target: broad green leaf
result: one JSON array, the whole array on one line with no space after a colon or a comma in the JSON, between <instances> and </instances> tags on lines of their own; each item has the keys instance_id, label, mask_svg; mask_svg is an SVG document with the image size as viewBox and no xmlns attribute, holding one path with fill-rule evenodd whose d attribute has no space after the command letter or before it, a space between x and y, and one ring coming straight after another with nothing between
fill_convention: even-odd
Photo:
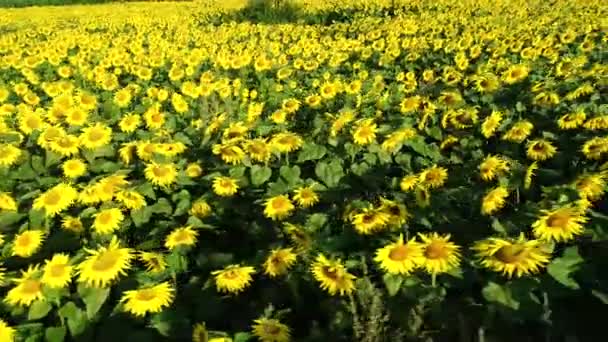
<instances>
[{"instance_id":1,"label":"broad green leaf","mask_svg":"<svg viewBox=\"0 0 608 342\"><path fill-rule=\"evenodd\" d=\"M28 313L28 320L35 320L40 319L46 317L52 308L52 306L45 300L36 300L30 307Z\"/></svg>"},{"instance_id":2,"label":"broad green leaf","mask_svg":"<svg viewBox=\"0 0 608 342\"><path fill-rule=\"evenodd\" d=\"M136 227L139 227L149 222L151 218L152 214L152 210L148 207L145 207L140 209L131 211L131 218Z\"/></svg>"},{"instance_id":3,"label":"broad green leaf","mask_svg":"<svg viewBox=\"0 0 608 342\"><path fill-rule=\"evenodd\" d=\"M327 150L324 146L309 142L306 142L302 147L298 155L297 162L298 163L314 160L318 160L322 158L327 154Z\"/></svg>"},{"instance_id":4,"label":"broad green leaf","mask_svg":"<svg viewBox=\"0 0 608 342\"><path fill-rule=\"evenodd\" d=\"M251 340L252 336L250 333L246 332L239 332L234 335L234 342L246 342Z\"/></svg>"},{"instance_id":5,"label":"broad green leaf","mask_svg":"<svg viewBox=\"0 0 608 342\"><path fill-rule=\"evenodd\" d=\"M187 271L188 267L188 259L183 255L176 251L174 251L166 257L166 261L169 269L173 272L177 274Z\"/></svg>"},{"instance_id":6,"label":"broad green leaf","mask_svg":"<svg viewBox=\"0 0 608 342\"><path fill-rule=\"evenodd\" d=\"M67 324L70 332L72 336L76 336L80 334L85 330L87 323L87 319L84 311L79 308L72 302L68 302L58 311L60 316L65 320L67 320Z\"/></svg>"},{"instance_id":7,"label":"broad green leaf","mask_svg":"<svg viewBox=\"0 0 608 342\"><path fill-rule=\"evenodd\" d=\"M404 145L409 147L416 152L421 155L430 159L434 162L439 161L442 157L439 148L436 144L430 144L424 141L423 137L418 136L414 138L406 141Z\"/></svg>"},{"instance_id":8,"label":"broad green leaf","mask_svg":"<svg viewBox=\"0 0 608 342\"><path fill-rule=\"evenodd\" d=\"M328 214L316 213L309 216L306 222L306 225L310 232L313 232L318 230L323 227L328 220Z\"/></svg>"},{"instance_id":9,"label":"broad green leaf","mask_svg":"<svg viewBox=\"0 0 608 342\"><path fill-rule=\"evenodd\" d=\"M272 171L269 167L256 165L253 165L250 170L251 181L252 185L257 186L264 184L272 175Z\"/></svg>"},{"instance_id":10,"label":"broad green leaf","mask_svg":"<svg viewBox=\"0 0 608 342\"><path fill-rule=\"evenodd\" d=\"M399 291L404 280L403 276L398 275L394 275L386 273L383 277L383 280L388 292L389 296L395 296Z\"/></svg>"},{"instance_id":11,"label":"broad green leaf","mask_svg":"<svg viewBox=\"0 0 608 342\"><path fill-rule=\"evenodd\" d=\"M36 229L42 227L44 223L45 217L44 211L40 210L31 209L29 212L29 221L30 229Z\"/></svg>"},{"instance_id":12,"label":"broad green leaf","mask_svg":"<svg viewBox=\"0 0 608 342\"><path fill-rule=\"evenodd\" d=\"M95 316L107 299L110 293L110 288L95 288L87 287L83 285L78 285L78 292L86 307L86 313L89 320L95 317Z\"/></svg>"},{"instance_id":13,"label":"broad green leaf","mask_svg":"<svg viewBox=\"0 0 608 342\"><path fill-rule=\"evenodd\" d=\"M151 207L152 212L158 214L171 215L173 211L171 204L167 199L163 198L159 198L157 202L153 205Z\"/></svg>"},{"instance_id":14,"label":"broad green leaf","mask_svg":"<svg viewBox=\"0 0 608 342\"><path fill-rule=\"evenodd\" d=\"M46 329L45 334L45 341L48 342L63 342L65 338L66 332L66 328L64 327L50 327Z\"/></svg>"},{"instance_id":15,"label":"broad green leaf","mask_svg":"<svg viewBox=\"0 0 608 342\"><path fill-rule=\"evenodd\" d=\"M329 187L334 187L338 185L341 179L345 175L340 160L335 159L328 163L326 162L319 162L315 169L315 173L319 179L325 183Z\"/></svg>"},{"instance_id":16,"label":"broad green leaf","mask_svg":"<svg viewBox=\"0 0 608 342\"><path fill-rule=\"evenodd\" d=\"M31 158L31 163L33 170L39 174L43 174L47 172L47 170L45 166L44 167L44 162L42 157L37 155L33 155Z\"/></svg>"},{"instance_id":17,"label":"broad green leaf","mask_svg":"<svg viewBox=\"0 0 608 342\"><path fill-rule=\"evenodd\" d=\"M16 212L4 212L0 213L0 227L6 227L18 222L24 217L26 216L25 214L21 214Z\"/></svg>"},{"instance_id":18,"label":"broad green leaf","mask_svg":"<svg viewBox=\"0 0 608 342\"><path fill-rule=\"evenodd\" d=\"M569 288L574 289L578 289L581 287L570 275L577 270L579 265L583 262L583 260L578 253L577 247L573 247L566 248L562 256L563 257L556 258L548 265L547 270L548 274L552 276L556 281Z\"/></svg>"},{"instance_id":19,"label":"broad green leaf","mask_svg":"<svg viewBox=\"0 0 608 342\"><path fill-rule=\"evenodd\" d=\"M239 167L234 167L229 170L229 173L230 177L237 178L241 178L245 175L246 169L246 167L242 166L237 166Z\"/></svg>"},{"instance_id":20,"label":"broad green leaf","mask_svg":"<svg viewBox=\"0 0 608 342\"><path fill-rule=\"evenodd\" d=\"M60 155L48 150L46 150L45 159L45 168L47 168L47 169L53 166L58 164L61 160L61 155Z\"/></svg>"},{"instance_id":21,"label":"broad green leaf","mask_svg":"<svg viewBox=\"0 0 608 342\"><path fill-rule=\"evenodd\" d=\"M517 300L514 299L510 289L506 286L497 284L493 282L489 282L482 290L482 294L487 301L497 303L509 308L516 310L519 308L520 304Z\"/></svg>"},{"instance_id":22,"label":"broad green leaf","mask_svg":"<svg viewBox=\"0 0 608 342\"><path fill-rule=\"evenodd\" d=\"M289 186L293 186L297 184L300 180L300 176L301 172L300 168L297 166L292 166L292 167L284 165L280 169L280 174L282 178L286 181Z\"/></svg>"}]
</instances>

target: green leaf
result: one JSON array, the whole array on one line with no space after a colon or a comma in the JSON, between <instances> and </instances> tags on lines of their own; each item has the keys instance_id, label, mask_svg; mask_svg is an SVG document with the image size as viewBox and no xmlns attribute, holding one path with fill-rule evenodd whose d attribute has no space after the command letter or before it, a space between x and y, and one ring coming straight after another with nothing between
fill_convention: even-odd
<instances>
[{"instance_id":1,"label":"green leaf","mask_svg":"<svg viewBox=\"0 0 608 342\"><path fill-rule=\"evenodd\" d=\"M66 332L66 328L64 327L50 327L46 329L45 334L45 340L48 342L63 342L65 338Z\"/></svg>"},{"instance_id":2,"label":"green leaf","mask_svg":"<svg viewBox=\"0 0 608 342\"><path fill-rule=\"evenodd\" d=\"M4 212L0 213L0 226L4 227L9 226L20 221L26 215L15 212Z\"/></svg>"},{"instance_id":3,"label":"green leaf","mask_svg":"<svg viewBox=\"0 0 608 342\"><path fill-rule=\"evenodd\" d=\"M394 275L386 273L383 277L383 280L388 292L389 296L395 296L399 291L404 280L403 276L398 275Z\"/></svg>"},{"instance_id":4,"label":"green leaf","mask_svg":"<svg viewBox=\"0 0 608 342\"><path fill-rule=\"evenodd\" d=\"M241 178L245 175L246 169L246 167L242 166L237 166L239 167L234 167L229 170L229 173L230 177L237 178Z\"/></svg>"},{"instance_id":5,"label":"green leaf","mask_svg":"<svg viewBox=\"0 0 608 342\"><path fill-rule=\"evenodd\" d=\"M282 178L286 181L289 186L292 186L296 184L300 181L300 177L301 171L299 167L295 166L291 167L285 165L280 168L280 174Z\"/></svg>"},{"instance_id":6,"label":"green leaf","mask_svg":"<svg viewBox=\"0 0 608 342\"><path fill-rule=\"evenodd\" d=\"M85 313L72 302L68 302L58 311L60 316L65 320L67 320L67 324L70 332L72 336L76 336L80 334L86 329L87 321Z\"/></svg>"},{"instance_id":7,"label":"green leaf","mask_svg":"<svg viewBox=\"0 0 608 342\"><path fill-rule=\"evenodd\" d=\"M45 217L44 211L40 210L31 209L29 212L29 221L30 229L34 229L42 227L44 223Z\"/></svg>"},{"instance_id":8,"label":"green leaf","mask_svg":"<svg viewBox=\"0 0 608 342\"><path fill-rule=\"evenodd\" d=\"M95 288L87 287L83 285L78 285L78 292L80 296L85 304L86 308L86 312L88 319L93 319L107 299L110 293L110 288Z\"/></svg>"},{"instance_id":9,"label":"green leaf","mask_svg":"<svg viewBox=\"0 0 608 342\"><path fill-rule=\"evenodd\" d=\"M166 257L166 261L168 266L171 271L177 274L180 273L187 271L188 267L188 259L183 255L178 252L173 252Z\"/></svg>"},{"instance_id":10,"label":"green leaf","mask_svg":"<svg viewBox=\"0 0 608 342\"><path fill-rule=\"evenodd\" d=\"M418 136L414 138L406 141L404 145L409 147L416 152L421 155L430 159L434 162L439 161L442 157L439 148L436 144L430 144L425 142L423 137Z\"/></svg>"},{"instance_id":11,"label":"green leaf","mask_svg":"<svg viewBox=\"0 0 608 342\"><path fill-rule=\"evenodd\" d=\"M252 336L250 333L246 332L239 332L234 335L234 342L245 342L249 341L252 337Z\"/></svg>"},{"instance_id":12,"label":"green leaf","mask_svg":"<svg viewBox=\"0 0 608 342\"><path fill-rule=\"evenodd\" d=\"M151 206L151 209L153 213L160 214L171 215L173 211L171 204L168 200L164 198L159 198L161 199L158 199L157 203Z\"/></svg>"},{"instance_id":13,"label":"green leaf","mask_svg":"<svg viewBox=\"0 0 608 342\"><path fill-rule=\"evenodd\" d=\"M149 222L151 218L152 214L152 210L148 207L145 207L140 209L131 211L131 218L136 227L139 227Z\"/></svg>"},{"instance_id":14,"label":"green leaf","mask_svg":"<svg viewBox=\"0 0 608 342\"><path fill-rule=\"evenodd\" d=\"M273 170L268 167L264 166L253 165L250 170L251 181L252 185L257 186L264 184L272 175L272 171Z\"/></svg>"},{"instance_id":15,"label":"green leaf","mask_svg":"<svg viewBox=\"0 0 608 342\"><path fill-rule=\"evenodd\" d=\"M324 146L313 143L307 142L302 147L298 155L297 162L298 163L314 160L318 160L322 158L327 154L327 150Z\"/></svg>"},{"instance_id":16,"label":"green leaf","mask_svg":"<svg viewBox=\"0 0 608 342\"><path fill-rule=\"evenodd\" d=\"M592 289L591 291L592 295L593 295L597 298L604 304L608 304L608 295L600 291Z\"/></svg>"},{"instance_id":17,"label":"green leaf","mask_svg":"<svg viewBox=\"0 0 608 342\"><path fill-rule=\"evenodd\" d=\"M326 214L316 213L309 216L306 222L306 225L310 232L313 232L318 230L322 228L328 220L328 215Z\"/></svg>"},{"instance_id":18,"label":"green leaf","mask_svg":"<svg viewBox=\"0 0 608 342\"><path fill-rule=\"evenodd\" d=\"M328 163L326 162L319 162L315 169L315 173L319 179L325 183L329 187L334 187L338 185L341 179L345 175L340 160L335 159Z\"/></svg>"},{"instance_id":19,"label":"green leaf","mask_svg":"<svg viewBox=\"0 0 608 342\"><path fill-rule=\"evenodd\" d=\"M33 155L31 159L31 164L34 171L39 174L43 174L47 172L47 170L45 166L44 165L43 159L42 157L37 155Z\"/></svg>"},{"instance_id":20,"label":"green leaf","mask_svg":"<svg viewBox=\"0 0 608 342\"><path fill-rule=\"evenodd\" d=\"M48 150L46 150L45 159L45 168L47 168L47 169L57 164L61 161L61 155L60 155Z\"/></svg>"},{"instance_id":21,"label":"green leaf","mask_svg":"<svg viewBox=\"0 0 608 342\"><path fill-rule=\"evenodd\" d=\"M45 300L37 300L30 306L28 314L28 320L35 320L40 319L46 317L52 308L52 306Z\"/></svg>"},{"instance_id":22,"label":"green leaf","mask_svg":"<svg viewBox=\"0 0 608 342\"><path fill-rule=\"evenodd\" d=\"M509 308L516 310L519 308L520 304L517 300L514 299L510 289L506 286L502 286L493 282L489 282L482 290L482 294L487 301L497 303Z\"/></svg>"},{"instance_id":23,"label":"green leaf","mask_svg":"<svg viewBox=\"0 0 608 342\"><path fill-rule=\"evenodd\" d=\"M547 270L548 274L552 276L557 281L568 288L575 289L579 289L580 286L570 275L577 270L579 265L583 262L583 260L578 253L577 247L568 247L563 253L562 257L556 258L548 265Z\"/></svg>"}]
</instances>

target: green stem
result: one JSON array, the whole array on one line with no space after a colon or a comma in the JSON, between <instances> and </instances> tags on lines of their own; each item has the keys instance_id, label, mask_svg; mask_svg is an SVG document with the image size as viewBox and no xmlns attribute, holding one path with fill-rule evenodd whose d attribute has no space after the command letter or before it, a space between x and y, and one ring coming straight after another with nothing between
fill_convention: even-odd
<instances>
[{"instance_id":1,"label":"green stem","mask_svg":"<svg viewBox=\"0 0 608 342\"><path fill-rule=\"evenodd\" d=\"M431 276L431 284L434 289L436 286L436 275L434 272Z\"/></svg>"}]
</instances>

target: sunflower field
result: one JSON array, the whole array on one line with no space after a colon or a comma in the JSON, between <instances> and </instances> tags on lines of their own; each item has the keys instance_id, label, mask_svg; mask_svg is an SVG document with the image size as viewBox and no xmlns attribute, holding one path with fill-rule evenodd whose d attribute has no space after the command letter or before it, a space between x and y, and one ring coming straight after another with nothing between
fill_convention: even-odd
<instances>
[{"instance_id":1,"label":"sunflower field","mask_svg":"<svg viewBox=\"0 0 608 342\"><path fill-rule=\"evenodd\" d=\"M135 2L0 10L0 342L122 341L267 342L308 341L380 342L389 341L596 341L603 334L608 305L608 53L608 5L596 0L296 0L290 1L202 0L194 2Z\"/></svg>"}]
</instances>

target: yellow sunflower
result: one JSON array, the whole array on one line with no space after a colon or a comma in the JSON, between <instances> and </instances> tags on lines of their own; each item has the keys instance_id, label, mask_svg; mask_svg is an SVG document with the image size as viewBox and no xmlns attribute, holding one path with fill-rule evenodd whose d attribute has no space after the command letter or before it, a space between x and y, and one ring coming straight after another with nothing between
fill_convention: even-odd
<instances>
[{"instance_id":1,"label":"yellow sunflower","mask_svg":"<svg viewBox=\"0 0 608 342\"><path fill-rule=\"evenodd\" d=\"M111 234L119 228L121 223L124 219L124 215L120 209L116 208L111 208L107 209L103 209L94 215L94 220L92 225L92 229L99 234Z\"/></svg>"},{"instance_id":2,"label":"yellow sunflower","mask_svg":"<svg viewBox=\"0 0 608 342\"><path fill-rule=\"evenodd\" d=\"M0 144L0 167L9 167L16 163L19 158L22 154L22 151L18 148L10 144Z\"/></svg>"},{"instance_id":3,"label":"yellow sunflower","mask_svg":"<svg viewBox=\"0 0 608 342\"><path fill-rule=\"evenodd\" d=\"M591 173L582 175L577 178L575 182L575 186L580 196L585 199L592 201L595 201L601 198L606 190L608 185L606 179L608 176L608 172L604 171L605 172Z\"/></svg>"},{"instance_id":4,"label":"yellow sunflower","mask_svg":"<svg viewBox=\"0 0 608 342\"><path fill-rule=\"evenodd\" d=\"M39 279L40 273L38 265L33 266L29 264L27 271L21 271L22 275L21 278L15 280L17 285L10 290L9 290L4 299L5 302L11 305L29 306L35 301L43 299L44 297L42 290L42 283Z\"/></svg>"},{"instance_id":5,"label":"yellow sunflower","mask_svg":"<svg viewBox=\"0 0 608 342\"><path fill-rule=\"evenodd\" d=\"M287 195L279 195L268 199L265 202L264 215L269 218L273 220L281 220L291 215L291 214L295 207Z\"/></svg>"},{"instance_id":6,"label":"yellow sunflower","mask_svg":"<svg viewBox=\"0 0 608 342\"><path fill-rule=\"evenodd\" d=\"M7 342L14 342L14 339L16 334L16 330L8 325L4 320L0 319L0 341Z\"/></svg>"},{"instance_id":7,"label":"yellow sunflower","mask_svg":"<svg viewBox=\"0 0 608 342\"><path fill-rule=\"evenodd\" d=\"M100 123L96 123L94 126L83 128L80 138L81 143L85 148L90 149L95 149L106 145L110 143L112 136L112 129Z\"/></svg>"},{"instance_id":8,"label":"yellow sunflower","mask_svg":"<svg viewBox=\"0 0 608 342\"><path fill-rule=\"evenodd\" d=\"M232 196L237 193L239 187L236 179L229 177L223 176L219 176L214 178L212 185L213 190L215 194L220 195L218 196L228 197Z\"/></svg>"},{"instance_id":9,"label":"yellow sunflower","mask_svg":"<svg viewBox=\"0 0 608 342\"><path fill-rule=\"evenodd\" d=\"M79 217L65 216L62 220L62 222L61 227L66 230L76 233L81 233L84 229L83 230L83 225Z\"/></svg>"},{"instance_id":10,"label":"yellow sunflower","mask_svg":"<svg viewBox=\"0 0 608 342\"><path fill-rule=\"evenodd\" d=\"M64 157L70 157L79 153L79 148L80 144L79 139L75 136L68 134L64 134L64 135L53 140L49 144L50 150Z\"/></svg>"},{"instance_id":11,"label":"yellow sunflower","mask_svg":"<svg viewBox=\"0 0 608 342\"><path fill-rule=\"evenodd\" d=\"M406 243L404 243L403 235L400 235L398 240L383 247L377 250L374 260L380 265L380 268L390 274L398 274L405 275L409 274L424 261L422 254L423 250L421 244L412 239Z\"/></svg>"},{"instance_id":12,"label":"yellow sunflower","mask_svg":"<svg viewBox=\"0 0 608 342\"><path fill-rule=\"evenodd\" d=\"M78 197L78 192L70 184L60 183L42 194L35 199L33 203L33 208L37 210L44 210L47 217L53 217L69 207L75 202Z\"/></svg>"},{"instance_id":13,"label":"yellow sunflower","mask_svg":"<svg viewBox=\"0 0 608 342\"><path fill-rule=\"evenodd\" d=\"M296 150L300 148L303 144L304 140L300 136L295 133L289 132L282 132L274 135L270 141L270 144L273 149L280 153L288 153Z\"/></svg>"},{"instance_id":14,"label":"yellow sunflower","mask_svg":"<svg viewBox=\"0 0 608 342\"><path fill-rule=\"evenodd\" d=\"M135 132L141 122L141 118L140 115L134 114L128 114L130 115L126 115L120 120L119 124L119 128L122 132L129 133Z\"/></svg>"},{"instance_id":15,"label":"yellow sunflower","mask_svg":"<svg viewBox=\"0 0 608 342\"><path fill-rule=\"evenodd\" d=\"M372 119L364 119L357 124L354 128L352 134L353 140L356 144L361 145L367 145L373 142L376 138L377 126Z\"/></svg>"},{"instance_id":16,"label":"yellow sunflower","mask_svg":"<svg viewBox=\"0 0 608 342\"><path fill-rule=\"evenodd\" d=\"M529 142L527 146L527 156L531 159L535 161L543 161L551 158L557 153L557 147L553 146L551 142L543 139L536 139Z\"/></svg>"},{"instance_id":17,"label":"yellow sunflower","mask_svg":"<svg viewBox=\"0 0 608 342\"><path fill-rule=\"evenodd\" d=\"M292 250L292 248L279 248L271 251L269 256L266 259L264 263L264 273L274 278L275 277L286 274L291 266L295 263L297 256Z\"/></svg>"},{"instance_id":18,"label":"yellow sunflower","mask_svg":"<svg viewBox=\"0 0 608 342\"><path fill-rule=\"evenodd\" d=\"M90 255L77 266L79 275L79 282L84 283L92 287L106 287L121 275L126 275L126 271L131 267L131 261L134 256L132 249L128 248L121 248L118 239L114 236L108 246L101 247L96 250L84 249Z\"/></svg>"},{"instance_id":19,"label":"yellow sunflower","mask_svg":"<svg viewBox=\"0 0 608 342\"><path fill-rule=\"evenodd\" d=\"M192 206L189 211L190 215L195 216L199 218L204 218L208 216L212 213L212 207L204 200L198 200L192 204Z\"/></svg>"},{"instance_id":20,"label":"yellow sunflower","mask_svg":"<svg viewBox=\"0 0 608 342\"><path fill-rule=\"evenodd\" d=\"M526 170L526 172L524 180L524 189L529 189L532 183L532 180L535 174L536 170L538 170L538 166L537 162L533 162Z\"/></svg>"},{"instance_id":21,"label":"yellow sunflower","mask_svg":"<svg viewBox=\"0 0 608 342\"><path fill-rule=\"evenodd\" d=\"M17 234L16 234L13 242L12 255L21 257L25 258L31 256L39 250L44 240L45 236L44 232L40 230L30 230Z\"/></svg>"},{"instance_id":22,"label":"yellow sunflower","mask_svg":"<svg viewBox=\"0 0 608 342\"><path fill-rule=\"evenodd\" d=\"M575 129L582 125L586 119L586 115L584 111L580 110L575 112L566 114L560 117L557 121L558 127L563 130L568 130Z\"/></svg>"},{"instance_id":23,"label":"yellow sunflower","mask_svg":"<svg viewBox=\"0 0 608 342\"><path fill-rule=\"evenodd\" d=\"M254 324L252 327L253 334L262 342L290 342L290 328L276 319L265 318L261 318L254 320Z\"/></svg>"},{"instance_id":24,"label":"yellow sunflower","mask_svg":"<svg viewBox=\"0 0 608 342\"><path fill-rule=\"evenodd\" d=\"M372 234L385 228L389 221L390 217L385 211L374 208L364 208L362 211L351 216L351 221L354 226L356 231L361 234L366 235Z\"/></svg>"},{"instance_id":25,"label":"yellow sunflower","mask_svg":"<svg viewBox=\"0 0 608 342\"><path fill-rule=\"evenodd\" d=\"M156 313L161 312L163 308L170 306L173 301L175 289L167 282L163 282L157 285L143 287L136 290L129 290L124 292L120 301L122 303L124 303L124 310L136 316L144 316L148 313Z\"/></svg>"},{"instance_id":26,"label":"yellow sunflower","mask_svg":"<svg viewBox=\"0 0 608 342\"><path fill-rule=\"evenodd\" d=\"M272 155L272 150L270 145L266 141L266 139L259 138L243 142L244 148L251 160L259 162L266 163L271 159Z\"/></svg>"},{"instance_id":27,"label":"yellow sunflower","mask_svg":"<svg viewBox=\"0 0 608 342\"><path fill-rule=\"evenodd\" d=\"M578 206L570 205L551 210L541 210L542 215L532 225L534 236L540 240L548 241L565 242L572 240L578 235L580 235L584 232L584 228L583 224L588 221L584 215L584 211Z\"/></svg>"},{"instance_id":28,"label":"yellow sunflower","mask_svg":"<svg viewBox=\"0 0 608 342\"><path fill-rule=\"evenodd\" d=\"M527 77L529 72L529 68L527 66L523 65L514 65L505 71L502 76L503 81L508 84L513 84L518 82L521 81Z\"/></svg>"},{"instance_id":29,"label":"yellow sunflower","mask_svg":"<svg viewBox=\"0 0 608 342\"><path fill-rule=\"evenodd\" d=\"M319 197L312 187L301 187L295 190L294 189L294 194L293 198L300 207L307 208L312 206L319 201Z\"/></svg>"},{"instance_id":30,"label":"yellow sunflower","mask_svg":"<svg viewBox=\"0 0 608 342\"><path fill-rule=\"evenodd\" d=\"M135 210L140 209L146 206L147 204L144 196L134 190L119 190L115 195L115 200L119 202L124 206L129 209Z\"/></svg>"},{"instance_id":31,"label":"yellow sunflower","mask_svg":"<svg viewBox=\"0 0 608 342\"><path fill-rule=\"evenodd\" d=\"M43 269L43 274L41 280L43 284L49 287L54 288L61 288L67 286L71 280L73 268L70 264L69 256L65 254L56 254L49 260L47 260L45 265Z\"/></svg>"},{"instance_id":32,"label":"yellow sunflower","mask_svg":"<svg viewBox=\"0 0 608 342\"><path fill-rule=\"evenodd\" d=\"M419 176L419 184L430 189L441 187L443 185L444 185L448 177L447 169L442 167L434 166L429 168L422 171Z\"/></svg>"},{"instance_id":33,"label":"yellow sunflower","mask_svg":"<svg viewBox=\"0 0 608 342\"><path fill-rule=\"evenodd\" d=\"M506 199L509 194L507 187L499 186L489 191L484 197L482 201L481 212L485 215L491 215L495 213L504 207L506 203Z\"/></svg>"},{"instance_id":34,"label":"yellow sunflower","mask_svg":"<svg viewBox=\"0 0 608 342\"><path fill-rule=\"evenodd\" d=\"M238 141L232 141L221 144L215 144L212 149L213 154L220 156L223 161L229 164L233 165L237 165L243 162L245 156L245 152L237 145Z\"/></svg>"},{"instance_id":35,"label":"yellow sunflower","mask_svg":"<svg viewBox=\"0 0 608 342\"><path fill-rule=\"evenodd\" d=\"M303 228L293 224L289 223L284 223L284 229L285 233L289 238L297 253L301 253L305 252L311 248L312 242L312 238L308 232Z\"/></svg>"},{"instance_id":36,"label":"yellow sunflower","mask_svg":"<svg viewBox=\"0 0 608 342\"><path fill-rule=\"evenodd\" d=\"M252 281L252 276L255 272L254 268L250 266L230 265L221 270L213 271L211 274L215 277L216 287L219 292L223 292L235 294L240 292L249 286Z\"/></svg>"},{"instance_id":37,"label":"yellow sunflower","mask_svg":"<svg viewBox=\"0 0 608 342\"><path fill-rule=\"evenodd\" d=\"M331 295L339 294L340 296L349 295L354 291L355 287L354 281L356 277L348 272L345 266L338 260L331 260L326 258L323 254L319 254L312 266L312 272L315 279L320 283L320 287L325 290Z\"/></svg>"},{"instance_id":38,"label":"yellow sunflower","mask_svg":"<svg viewBox=\"0 0 608 342\"><path fill-rule=\"evenodd\" d=\"M500 124L502 120L503 116L503 114L497 111L493 111L484 121L481 126L481 130L482 134L486 139L492 137Z\"/></svg>"},{"instance_id":39,"label":"yellow sunflower","mask_svg":"<svg viewBox=\"0 0 608 342\"><path fill-rule=\"evenodd\" d=\"M138 254L138 256L141 262L143 262L146 268L146 271L153 273L158 273L163 271L166 269L167 263L163 255L164 254L152 252L143 252L143 251Z\"/></svg>"},{"instance_id":40,"label":"yellow sunflower","mask_svg":"<svg viewBox=\"0 0 608 342\"><path fill-rule=\"evenodd\" d=\"M491 181L495 179L499 176L509 171L509 162L502 157L498 156L488 155L482 162L479 166L480 176L485 181Z\"/></svg>"},{"instance_id":41,"label":"yellow sunflower","mask_svg":"<svg viewBox=\"0 0 608 342\"><path fill-rule=\"evenodd\" d=\"M165 247L172 250L180 246L192 246L196 244L197 240L198 232L188 225L184 227L176 228L168 235L165 241Z\"/></svg>"},{"instance_id":42,"label":"yellow sunflower","mask_svg":"<svg viewBox=\"0 0 608 342\"><path fill-rule=\"evenodd\" d=\"M203 173L203 169L202 168L199 164L195 163L189 163L186 167L186 168L185 172L187 176L191 178L195 178L199 177Z\"/></svg>"},{"instance_id":43,"label":"yellow sunflower","mask_svg":"<svg viewBox=\"0 0 608 342\"><path fill-rule=\"evenodd\" d=\"M79 159L71 159L64 162L62 166L63 173L65 177L74 179L79 177L85 174L87 170L87 164Z\"/></svg>"},{"instance_id":44,"label":"yellow sunflower","mask_svg":"<svg viewBox=\"0 0 608 342\"><path fill-rule=\"evenodd\" d=\"M420 176L415 174L413 175L404 176L401 180L400 183L400 187L402 191L407 192L408 192L414 189L418 184L420 180Z\"/></svg>"},{"instance_id":45,"label":"yellow sunflower","mask_svg":"<svg viewBox=\"0 0 608 342\"><path fill-rule=\"evenodd\" d=\"M513 142L520 143L524 141L531 133L534 127L532 123L526 120L522 120L517 122L503 135L501 139Z\"/></svg>"},{"instance_id":46,"label":"yellow sunflower","mask_svg":"<svg viewBox=\"0 0 608 342\"><path fill-rule=\"evenodd\" d=\"M549 262L551 253L544 249L540 241L536 240L527 240L522 233L517 239L505 239L492 237L477 242L471 249L475 251L481 265L493 271L502 273L510 278L514 276L519 277L537 272Z\"/></svg>"},{"instance_id":47,"label":"yellow sunflower","mask_svg":"<svg viewBox=\"0 0 608 342\"><path fill-rule=\"evenodd\" d=\"M388 225L399 228L406 223L411 216L408 211L405 205L384 198L380 198L381 204L377 211L385 212L388 216Z\"/></svg>"},{"instance_id":48,"label":"yellow sunflower","mask_svg":"<svg viewBox=\"0 0 608 342\"><path fill-rule=\"evenodd\" d=\"M423 251L422 254L421 266L430 274L434 275L447 272L459 266L460 262L460 247L450 241L450 236L449 234L442 236L434 232L427 235L428 234L419 233L418 235L422 241L421 246Z\"/></svg>"},{"instance_id":49,"label":"yellow sunflower","mask_svg":"<svg viewBox=\"0 0 608 342\"><path fill-rule=\"evenodd\" d=\"M5 192L0 192L0 210L12 211L16 211L18 207L16 202L10 194Z\"/></svg>"},{"instance_id":50,"label":"yellow sunflower","mask_svg":"<svg viewBox=\"0 0 608 342\"><path fill-rule=\"evenodd\" d=\"M594 137L583 144L581 151L585 156L588 159L594 160L598 160L602 159L605 154L608 153L608 137Z\"/></svg>"},{"instance_id":51,"label":"yellow sunflower","mask_svg":"<svg viewBox=\"0 0 608 342\"><path fill-rule=\"evenodd\" d=\"M171 163L157 163L153 162L146 165L145 172L145 176L148 181L155 185L166 187L171 185L176 182L178 173L175 164Z\"/></svg>"}]
</instances>

